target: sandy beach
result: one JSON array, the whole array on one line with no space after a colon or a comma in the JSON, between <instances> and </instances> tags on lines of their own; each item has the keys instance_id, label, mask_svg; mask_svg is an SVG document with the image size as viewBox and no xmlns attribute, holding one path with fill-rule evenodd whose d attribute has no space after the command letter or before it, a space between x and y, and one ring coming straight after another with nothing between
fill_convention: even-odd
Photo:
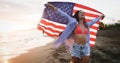
<instances>
[{"instance_id":1,"label":"sandy beach","mask_svg":"<svg viewBox=\"0 0 120 63\"><path fill-rule=\"evenodd\" d=\"M54 49L54 47L51 42L50 44L48 44L45 46L34 48L28 51L30 52L23 54L22 54L16 57L9 60L10 63L52 63L51 60L53 60L52 56L52 52Z\"/></svg>"},{"instance_id":2,"label":"sandy beach","mask_svg":"<svg viewBox=\"0 0 120 63\"><path fill-rule=\"evenodd\" d=\"M50 43L44 46L40 47L34 48L28 51L30 52L23 54L22 54L14 58L9 59L8 62L11 63L66 63L67 62L68 63L70 58L70 54L69 53L64 46L64 44L61 48L57 49L53 46L53 42Z\"/></svg>"}]
</instances>

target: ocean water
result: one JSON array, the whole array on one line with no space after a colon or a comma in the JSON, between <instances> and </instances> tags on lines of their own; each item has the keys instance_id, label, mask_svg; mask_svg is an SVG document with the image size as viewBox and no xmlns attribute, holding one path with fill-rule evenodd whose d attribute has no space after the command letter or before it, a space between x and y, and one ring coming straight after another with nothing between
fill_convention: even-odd
<instances>
[{"instance_id":1,"label":"ocean water","mask_svg":"<svg viewBox=\"0 0 120 63\"><path fill-rule=\"evenodd\" d=\"M14 57L24 53L28 53L30 51L27 51L33 48L43 46L53 41L54 39L50 37L49 37L46 35L45 35L40 31L36 29L29 29L27 30L22 30L6 33L1 33L0 36L0 63L10 63L8 62L7 61L7 60Z\"/></svg>"}]
</instances>

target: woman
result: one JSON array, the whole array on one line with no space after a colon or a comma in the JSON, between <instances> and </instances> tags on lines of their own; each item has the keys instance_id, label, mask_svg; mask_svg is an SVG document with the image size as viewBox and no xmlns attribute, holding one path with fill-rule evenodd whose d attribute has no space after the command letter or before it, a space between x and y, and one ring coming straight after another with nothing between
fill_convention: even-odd
<instances>
[{"instance_id":1,"label":"woman","mask_svg":"<svg viewBox=\"0 0 120 63\"><path fill-rule=\"evenodd\" d=\"M48 2L47 7L50 8L58 13L58 15L63 16L61 17L65 17L68 22L66 29L64 31L56 41L55 43L60 42L64 42L66 38L67 39L72 33L74 38L74 43L71 53L72 58L71 59L70 63L89 63L90 50L90 46L89 41L90 43L90 38L89 36L90 32L89 30L90 26L99 21L99 20L104 18L104 15L102 15L99 17L94 19L87 23L85 23L85 19L84 12L81 10L77 11L73 17L71 17L56 7L49 3ZM58 45L60 45L59 43Z\"/></svg>"}]
</instances>

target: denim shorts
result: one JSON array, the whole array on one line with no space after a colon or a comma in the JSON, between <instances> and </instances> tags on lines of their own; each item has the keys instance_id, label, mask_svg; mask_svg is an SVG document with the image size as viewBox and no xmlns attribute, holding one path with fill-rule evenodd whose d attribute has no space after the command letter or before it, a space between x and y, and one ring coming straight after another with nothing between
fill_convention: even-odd
<instances>
[{"instance_id":1,"label":"denim shorts","mask_svg":"<svg viewBox=\"0 0 120 63\"><path fill-rule=\"evenodd\" d=\"M90 56L90 48L89 44L82 45L75 43L74 43L72 48L71 55L72 56L80 58L83 56Z\"/></svg>"}]
</instances>

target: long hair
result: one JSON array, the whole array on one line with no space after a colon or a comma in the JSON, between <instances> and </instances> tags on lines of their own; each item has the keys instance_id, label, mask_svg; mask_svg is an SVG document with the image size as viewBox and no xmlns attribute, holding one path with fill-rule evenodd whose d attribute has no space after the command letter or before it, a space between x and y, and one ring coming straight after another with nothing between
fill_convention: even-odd
<instances>
[{"instance_id":1,"label":"long hair","mask_svg":"<svg viewBox=\"0 0 120 63\"><path fill-rule=\"evenodd\" d=\"M78 21L76 22L79 22L79 18L78 13L79 15L80 10L76 12L73 17L74 18ZM85 17L84 20L84 25L86 22L85 21Z\"/></svg>"}]
</instances>

